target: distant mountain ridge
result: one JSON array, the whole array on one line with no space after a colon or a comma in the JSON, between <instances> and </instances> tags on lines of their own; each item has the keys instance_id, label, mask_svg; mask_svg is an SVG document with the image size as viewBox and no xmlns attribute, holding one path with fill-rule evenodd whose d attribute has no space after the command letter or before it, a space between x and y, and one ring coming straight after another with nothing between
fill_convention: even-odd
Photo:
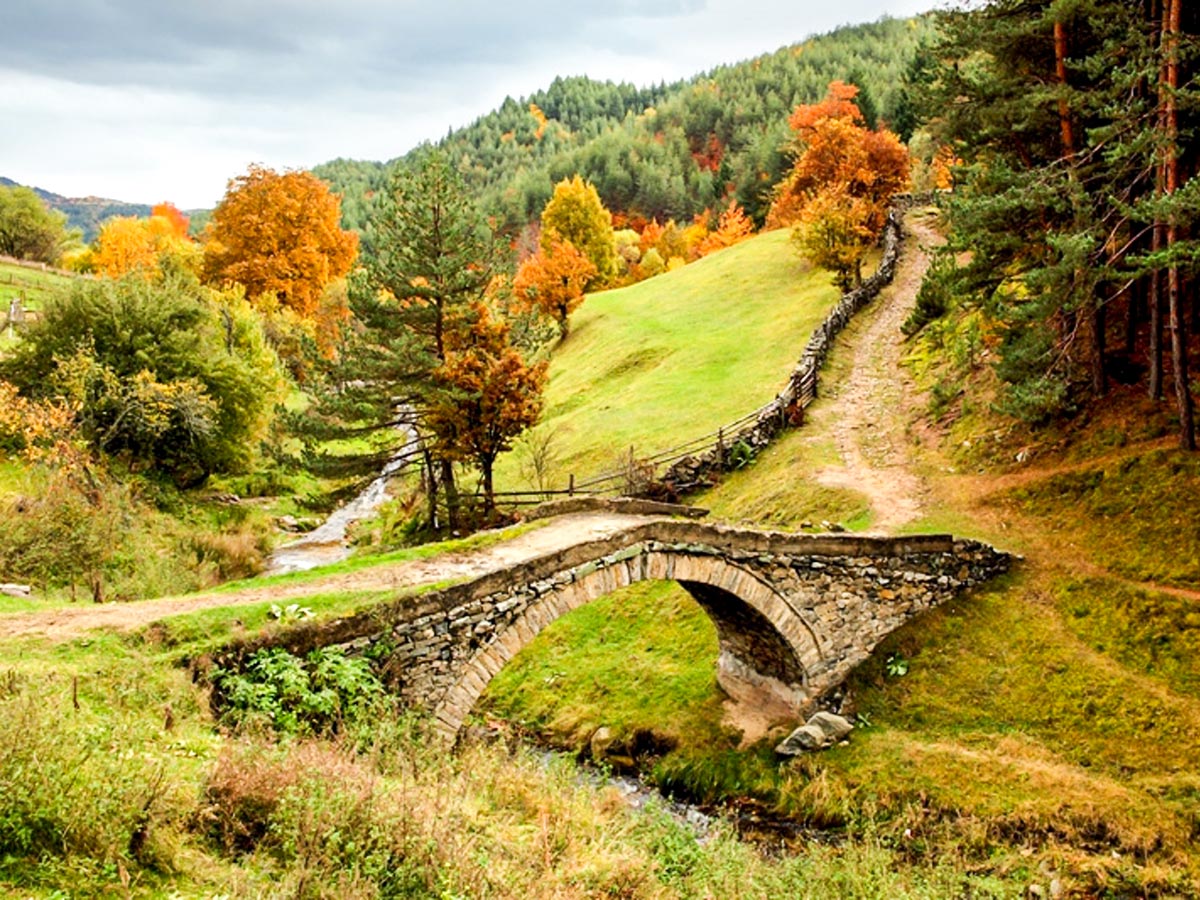
<instances>
[{"instance_id":1,"label":"distant mountain ridge","mask_svg":"<svg viewBox=\"0 0 1200 900\"><path fill-rule=\"evenodd\" d=\"M94 240L103 221L116 216L148 217L151 213L152 205L135 203L93 196L78 198L67 197L36 186L29 186L51 208L63 212L67 217L69 227L81 229L85 242ZM22 185L8 178L0 175L0 186L11 187Z\"/></svg>"},{"instance_id":2,"label":"distant mountain ridge","mask_svg":"<svg viewBox=\"0 0 1200 900\"><path fill-rule=\"evenodd\" d=\"M934 23L929 15L897 20L886 16L873 23L845 26L743 61L721 65L688 79L643 87L577 76L557 78L547 87L517 101L509 97L494 110L390 162L334 159L311 169L342 196L343 226L357 230L369 251L372 237L367 226L375 194L384 187L391 164L440 147L455 163L477 201L501 231L512 235L539 216L558 181L577 173L594 184L607 208L622 215L685 222L705 210L721 210L735 199L758 224L766 217L773 187L790 167L788 117L797 104L819 101L833 79L859 86L858 102L870 126L881 120L907 140L916 122L904 79L920 47L933 37Z\"/></svg>"}]
</instances>

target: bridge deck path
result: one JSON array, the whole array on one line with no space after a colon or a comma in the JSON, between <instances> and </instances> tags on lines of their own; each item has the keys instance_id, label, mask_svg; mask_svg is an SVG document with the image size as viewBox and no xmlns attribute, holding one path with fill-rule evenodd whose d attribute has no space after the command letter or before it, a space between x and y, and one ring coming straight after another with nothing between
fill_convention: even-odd
<instances>
[{"instance_id":1,"label":"bridge deck path","mask_svg":"<svg viewBox=\"0 0 1200 900\"><path fill-rule=\"evenodd\" d=\"M83 604L44 610L0 615L0 639L25 636L42 636L55 640L68 640L98 627L128 632L165 617L220 607L233 607L269 602L283 604L302 601L305 596L341 592L357 592L411 587L442 582L471 579L588 541L608 538L632 526L651 521L657 517L622 513L588 512L560 516L546 521L544 525L487 547L468 551L452 552L420 560L381 564L355 571L313 577L301 582L248 587L242 590L194 594L125 603Z\"/></svg>"}]
</instances>

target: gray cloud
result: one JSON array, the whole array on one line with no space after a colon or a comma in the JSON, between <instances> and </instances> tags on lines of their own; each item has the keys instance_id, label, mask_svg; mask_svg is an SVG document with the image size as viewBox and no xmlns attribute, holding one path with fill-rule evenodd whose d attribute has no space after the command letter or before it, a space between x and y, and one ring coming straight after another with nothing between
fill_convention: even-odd
<instances>
[{"instance_id":1,"label":"gray cloud","mask_svg":"<svg viewBox=\"0 0 1200 900\"><path fill-rule=\"evenodd\" d=\"M277 167L309 166L337 156L387 160L487 113L507 96L528 96L562 74L646 83L679 78L775 48L846 22L873 20L882 14L909 15L936 0L620 0L441 0L18 0L8 0L2 18L6 42L0 61L0 120L22 122L0 142L0 175L68 194L95 194L147 202L169 199L185 206L211 205L221 196L227 179L253 161Z\"/></svg>"},{"instance_id":2,"label":"gray cloud","mask_svg":"<svg viewBox=\"0 0 1200 900\"><path fill-rule=\"evenodd\" d=\"M150 0L20 0L6 17L6 66L77 83L225 92L232 97L329 93L348 83L367 90L385 90L397 84L430 79L455 67L510 64L561 45L602 47L629 36L622 23L632 17L664 21L702 11L700 0L653 3L619 0L566 5L549 0L500 3L482 0L443 3L352 0L337 3L288 0L209 0L197 4Z\"/></svg>"}]
</instances>

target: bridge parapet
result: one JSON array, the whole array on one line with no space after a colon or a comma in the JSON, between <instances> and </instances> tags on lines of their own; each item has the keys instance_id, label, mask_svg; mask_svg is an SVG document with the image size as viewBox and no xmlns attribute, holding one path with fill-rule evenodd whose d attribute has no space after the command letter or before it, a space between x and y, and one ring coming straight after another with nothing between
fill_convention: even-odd
<instances>
[{"instance_id":1,"label":"bridge parapet","mask_svg":"<svg viewBox=\"0 0 1200 900\"><path fill-rule=\"evenodd\" d=\"M390 601L343 619L299 626L231 646L217 664L234 667L260 646L282 646L300 654L318 646L338 645L359 653L372 646L386 658L383 675L405 703L431 710L442 733L451 740L493 676L553 620L601 596L642 580L675 580L688 590L715 623L719 642L718 679L725 691L739 703L751 704L781 719L801 716L822 695L838 684L889 634L913 616L1009 568L1009 556L981 543L940 535L881 537L858 535L804 535L753 531L675 520L647 520L605 540L589 541L450 588Z\"/></svg>"}]
</instances>

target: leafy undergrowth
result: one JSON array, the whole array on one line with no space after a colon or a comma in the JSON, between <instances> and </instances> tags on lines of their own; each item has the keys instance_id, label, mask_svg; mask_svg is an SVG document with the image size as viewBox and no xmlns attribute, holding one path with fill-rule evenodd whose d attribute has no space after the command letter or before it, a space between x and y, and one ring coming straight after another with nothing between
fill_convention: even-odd
<instances>
[{"instance_id":1,"label":"leafy undergrowth","mask_svg":"<svg viewBox=\"0 0 1200 900\"><path fill-rule=\"evenodd\" d=\"M170 650L143 638L108 634L70 644L24 643L4 646L6 663L0 681L0 897L104 897L493 898L854 897L935 898L948 896L1003 897L1012 893L1003 881L936 863L914 866L874 837L847 847L813 847L807 854L767 861L718 824L703 840L658 803L634 813L618 790L581 775L573 763L519 749L474 745L449 755L424 735L424 723L390 707L360 672L337 676L344 693L334 738L294 737L249 729L233 735L216 730L204 699ZM365 685L373 697L367 717L355 712L354 685Z\"/></svg>"},{"instance_id":2,"label":"leafy undergrowth","mask_svg":"<svg viewBox=\"0 0 1200 900\"><path fill-rule=\"evenodd\" d=\"M633 286L590 296L573 318L570 336L553 354L544 416L533 439L547 444L546 472L554 487L564 487L571 472L581 478L616 467L619 455L646 455L713 431L769 401L786 381L811 333L839 296L826 273L810 269L790 248L786 230L760 235L686 267ZM506 490L535 487L528 482L530 443L500 459L496 482Z\"/></svg>"}]
</instances>

